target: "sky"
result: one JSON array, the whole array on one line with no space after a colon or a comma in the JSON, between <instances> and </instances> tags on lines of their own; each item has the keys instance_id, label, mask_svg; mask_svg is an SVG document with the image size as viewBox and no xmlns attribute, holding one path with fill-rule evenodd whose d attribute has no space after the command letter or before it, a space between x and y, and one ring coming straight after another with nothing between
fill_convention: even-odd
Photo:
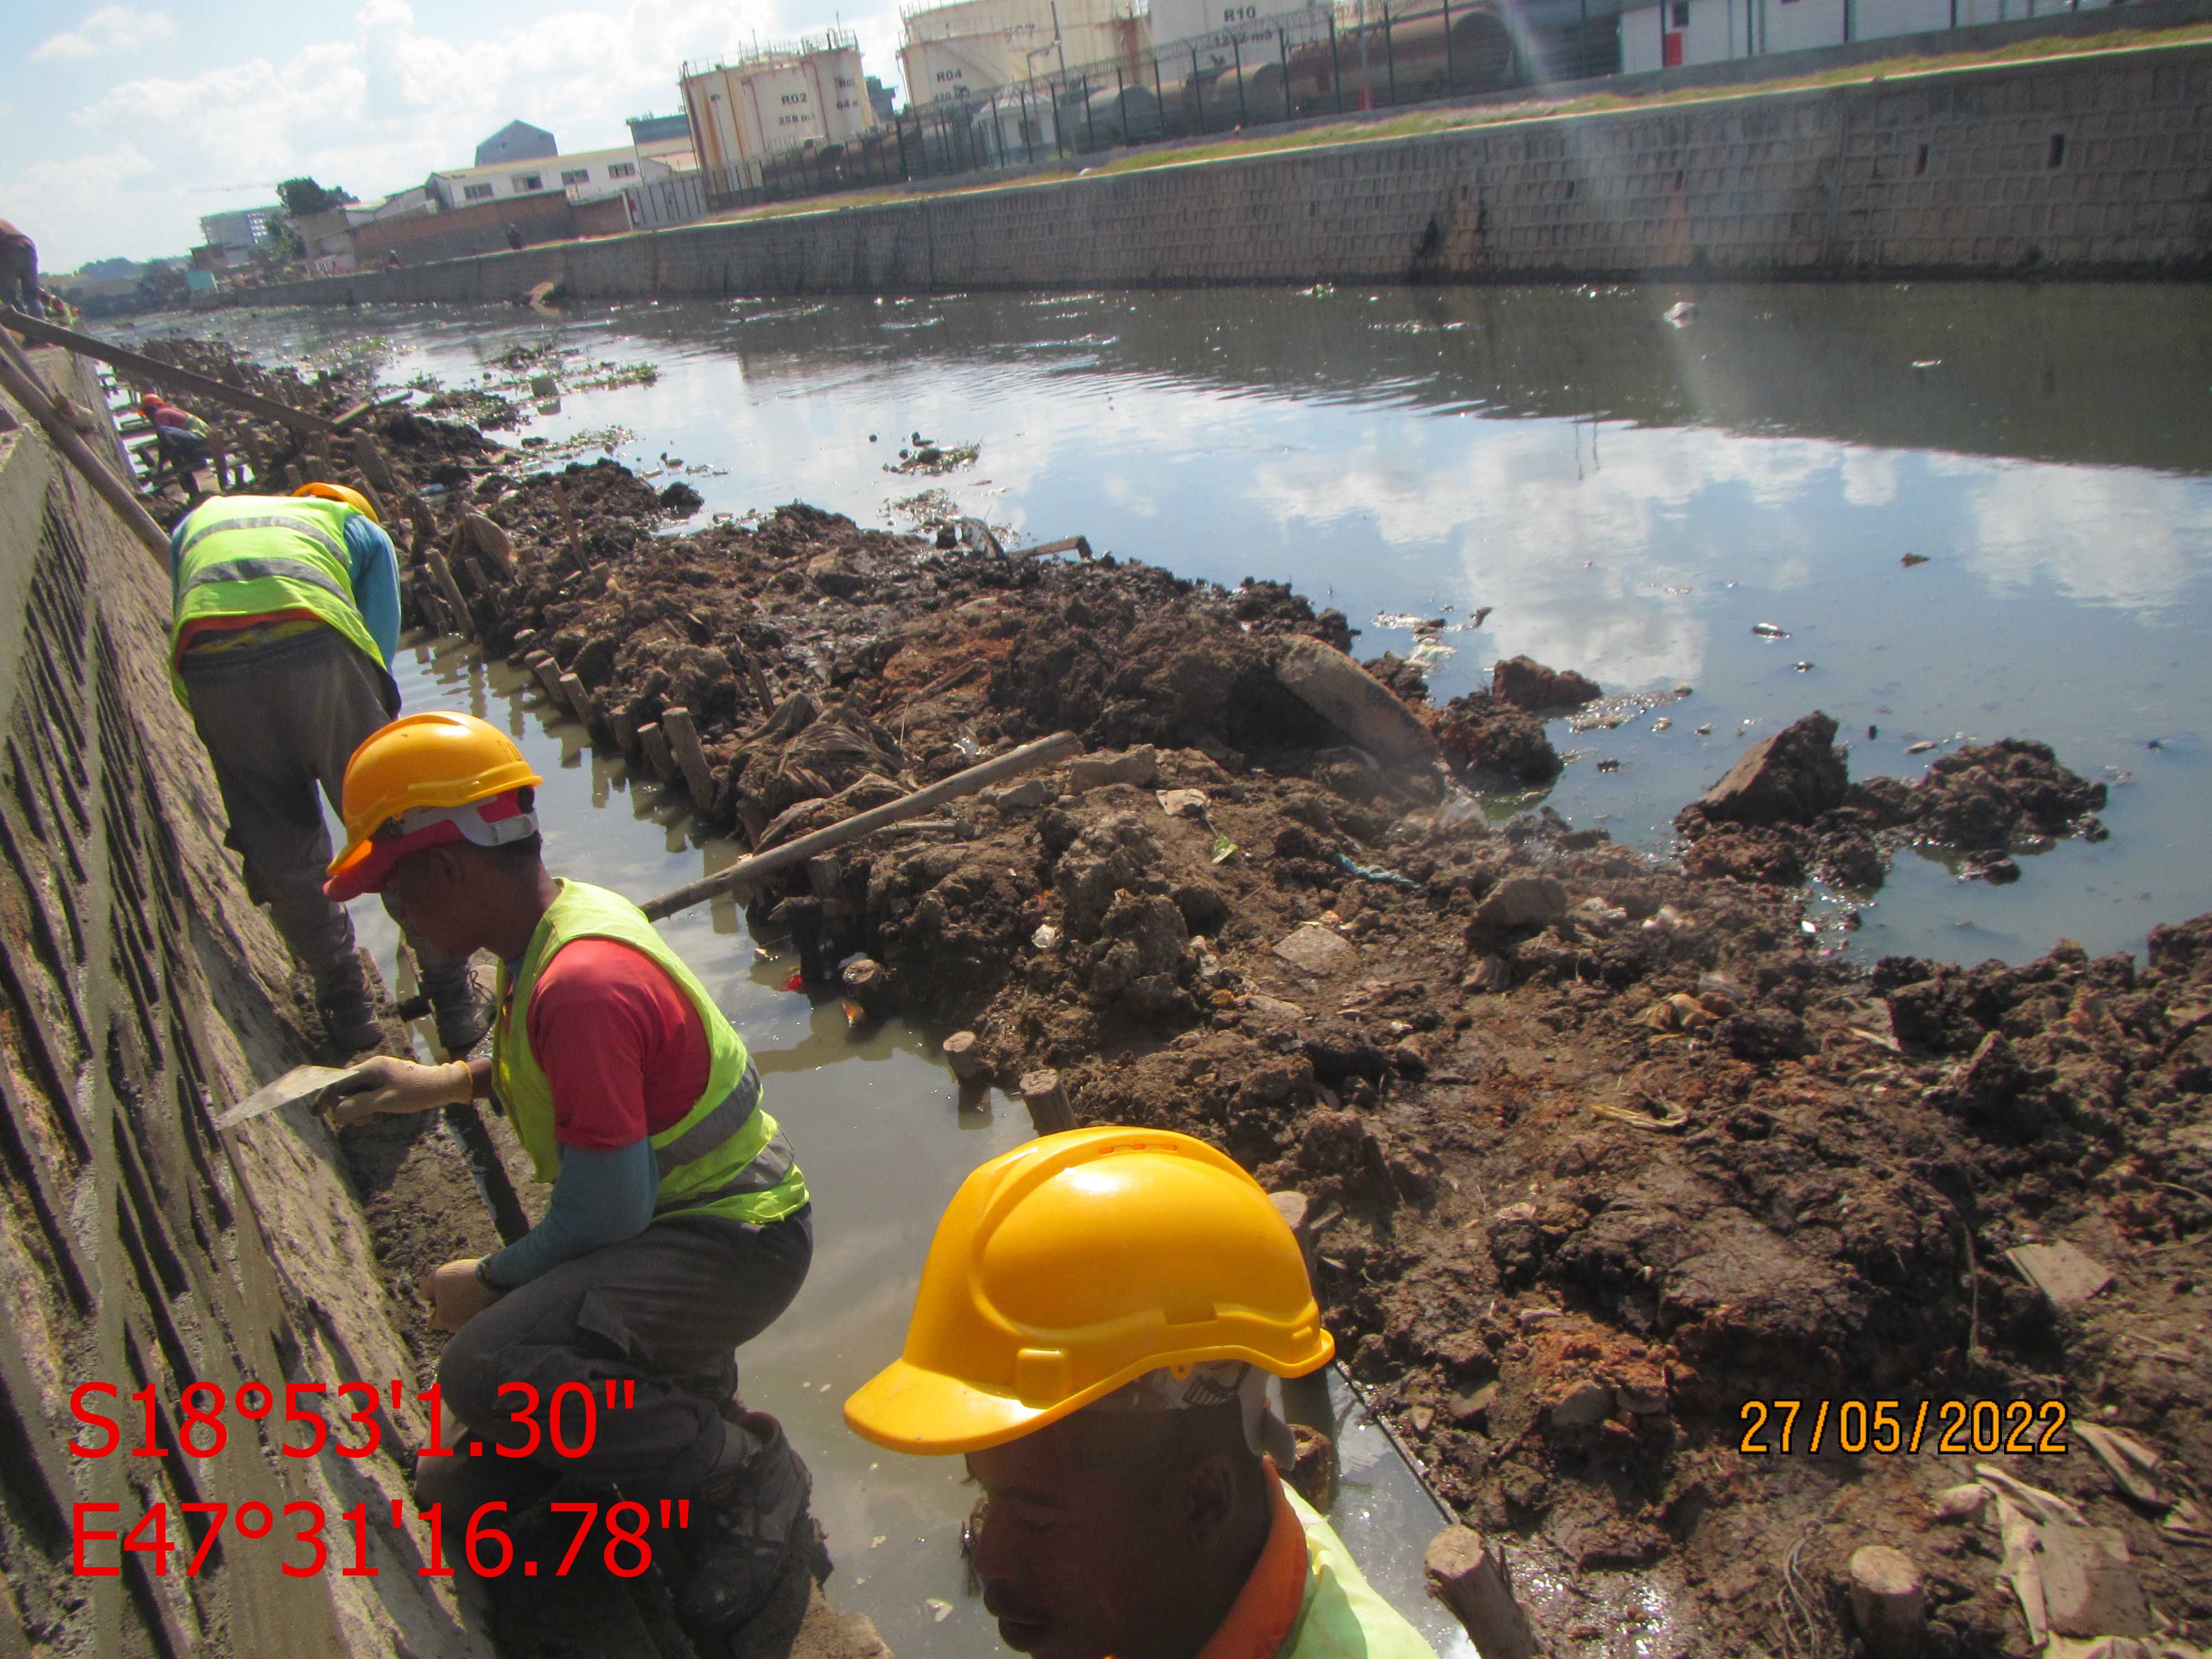
<instances>
[{"instance_id":1,"label":"sky","mask_svg":"<svg viewBox=\"0 0 2212 1659\"><path fill-rule=\"evenodd\" d=\"M471 165L477 143L517 118L550 131L565 154L628 143L624 117L680 112L679 66L842 25L859 34L866 72L896 84L896 0L861 13L822 0L612 0L602 6L493 4L490 0L143 0L120 4L9 0L11 50L0 63L0 124L14 162L0 191L0 214L37 242L42 269L65 273L98 258L180 255L200 240L199 216L273 202L276 181L304 174L367 199L421 183L432 169Z\"/></svg>"}]
</instances>

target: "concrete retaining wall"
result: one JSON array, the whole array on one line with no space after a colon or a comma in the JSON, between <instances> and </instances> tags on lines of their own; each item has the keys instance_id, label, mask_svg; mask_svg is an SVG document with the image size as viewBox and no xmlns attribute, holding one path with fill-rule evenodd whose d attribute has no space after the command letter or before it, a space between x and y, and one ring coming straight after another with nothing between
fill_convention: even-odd
<instances>
[{"instance_id":1,"label":"concrete retaining wall","mask_svg":"<svg viewBox=\"0 0 2212 1659\"><path fill-rule=\"evenodd\" d=\"M1519 282L1626 276L1730 277L2203 275L2212 256L2212 45L2191 45L1923 74L1844 87L1513 122L1436 137L1355 143L886 205L693 227L260 290L262 303L480 302L505 299L542 280L562 282L575 299L1330 281Z\"/></svg>"},{"instance_id":2,"label":"concrete retaining wall","mask_svg":"<svg viewBox=\"0 0 2212 1659\"><path fill-rule=\"evenodd\" d=\"M213 1130L214 1115L308 1054L292 1022L289 961L221 844L225 817L203 750L167 684L167 577L32 427L0 433L0 1653L416 1656L416 1659L489 1659L491 1646L442 1578L420 1578L417 1544L386 1524L425 1426L412 1399L416 1367L394 1322L359 1200L332 1138L300 1108L226 1134ZM176 1446L178 1396L189 1382L270 1384L281 1406L286 1382L405 1381L404 1406L380 1405L381 1449L362 1459L283 1456L283 1431L224 1413L228 1444L212 1459L130 1456L143 1441L143 1409L126 1396L153 1384L161 1444ZM89 1531L126 1530L156 1502L170 1504L167 1571L111 1541L84 1545L83 1564L120 1577L81 1576L72 1561L77 1504L118 1505L82 1517ZM277 1525L258 1544L227 1527L195 1577L184 1571L201 1536L176 1506L185 1501L268 1504ZM116 1385L123 1444L104 1458L72 1456L72 1390L94 1380ZM307 1559L284 1505L320 1503L333 1558L328 1571L294 1578L279 1569ZM373 1578L340 1576L351 1557L345 1509L366 1502ZM38 354L47 376L96 410L99 387L62 353ZM354 1444L350 1401L324 1414Z\"/></svg>"}]
</instances>

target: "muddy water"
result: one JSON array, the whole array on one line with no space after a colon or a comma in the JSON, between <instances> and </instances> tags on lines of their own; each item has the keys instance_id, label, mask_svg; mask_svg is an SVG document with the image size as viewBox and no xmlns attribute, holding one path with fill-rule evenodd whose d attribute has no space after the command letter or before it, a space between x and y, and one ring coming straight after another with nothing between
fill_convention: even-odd
<instances>
[{"instance_id":1,"label":"muddy water","mask_svg":"<svg viewBox=\"0 0 2212 1659\"><path fill-rule=\"evenodd\" d=\"M1917 773L1933 757L1914 744L2039 735L2079 771L2112 781L2111 841L2029 858L2016 887L1958 883L1942 863L1905 858L1879 902L1829 941L1863 952L2025 959L2068 935L2097 949L2137 949L2148 926L2212 908L2212 876L2201 853L2212 670L2212 289L1988 286L1805 287L1171 293L630 305L548 322L511 309L228 314L194 324L280 355L382 340L394 380L428 372L458 385L516 342L554 341L659 370L656 384L569 396L526 430L547 437L621 425L620 459L648 469L680 460L714 513L804 499L872 523L897 522L893 502L939 482L958 508L1037 540L1070 533L1193 576L1283 578L1363 628L1361 652L1423 650L1442 696L1473 688L1493 659L1523 651L1659 702L1614 729L1553 735L1572 760L1549 804L1632 843L1663 847L1672 812L1720 774L1740 745L1817 706L1840 720L1856 772ZM938 482L883 471L914 434L982 446L979 463Z\"/></svg>"},{"instance_id":2,"label":"muddy water","mask_svg":"<svg viewBox=\"0 0 2212 1659\"><path fill-rule=\"evenodd\" d=\"M793 1309L741 1356L747 1401L781 1417L816 1474L816 1505L838 1566L829 1587L840 1608L868 1613L901 1659L998 1652L994 1626L967 1593L957 1543L974 1498L957 1460L898 1458L858 1441L842 1424L842 1399L898 1352L933 1224L963 1177L978 1164L1030 1137L1024 1109L995 1092L964 1110L947 1072L928 1053L941 1036L895 1022L854 1038L840 1006L783 990L797 961L760 957L736 906L724 902L682 914L660 926L744 1034L815 1191L817 1251L809 1279ZM450 708L478 714L512 732L545 780L540 805L550 866L642 900L722 866L741 854L733 842L690 839L689 810L652 781L634 785L620 763L594 756L580 726L554 714L527 676L449 641L410 642L394 667L409 711ZM1427 1632L1446 1659L1463 1659L1473 1649L1422 1593L1420 1553L1441 1522L1419 1485L1337 1382L1345 1476L1334 1520L1379 1588ZM356 924L392 980L396 935L375 900L354 905Z\"/></svg>"}]
</instances>

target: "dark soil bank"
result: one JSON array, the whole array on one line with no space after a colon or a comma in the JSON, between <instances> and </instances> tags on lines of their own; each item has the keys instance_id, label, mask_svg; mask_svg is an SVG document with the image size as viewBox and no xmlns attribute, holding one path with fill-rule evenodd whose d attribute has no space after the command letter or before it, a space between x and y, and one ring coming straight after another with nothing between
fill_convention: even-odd
<instances>
[{"instance_id":1,"label":"dark soil bank","mask_svg":"<svg viewBox=\"0 0 2212 1659\"><path fill-rule=\"evenodd\" d=\"M2002 1561L1998 1498L1953 1492L1984 1468L2069 1500L2128 1558L2086 1612L2050 1589L2051 1627L2069 1635L2212 1636L2212 1531L2191 1482L2212 1467L2206 1285L2212 1285L2212 916L2154 931L2144 957L2090 958L2069 943L2022 968L1822 958L1802 920L1808 873L1866 890L1906 842L1955 847L1989 880L2041 837L2101 834L2102 792L2024 739L1946 754L1921 783L1852 782L1820 713L1753 749L1680 819L1681 857L1645 857L1541 812L1493 824L1476 796L1557 772L1544 721L1597 696L1594 680L1517 660L1486 692L1433 710L1408 664L1354 665L1345 620L1267 582L1225 592L1139 564L945 548L793 505L757 522L684 529L648 487L612 463L525 477L528 457L414 416L392 415L380 439L418 609L524 659L647 775L688 709L707 765L690 787L708 821L765 849L1057 729L1078 732L1090 754L838 849L753 896L756 930L793 941L811 988L831 994L855 953L881 964L867 1006L969 1030L998 1083L1056 1067L1079 1120L1169 1124L1210 1139L1321 1217L1319 1289L1343 1352L1450 1504L1571 1588L1534 1601L1553 1652L1842 1654L1856 1642L1847 1562L1865 1544L1900 1548L1926 1575L1929 1652L1968 1656L2037 1651ZM1660 1631L1623 1623L1639 1574L1679 1603ZM1888 1400L1918 1452L1864 1449L1869 1408ZM2091 1443L2109 1429L2163 1458L2124 1480Z\"/></svg>"}]
</instances>

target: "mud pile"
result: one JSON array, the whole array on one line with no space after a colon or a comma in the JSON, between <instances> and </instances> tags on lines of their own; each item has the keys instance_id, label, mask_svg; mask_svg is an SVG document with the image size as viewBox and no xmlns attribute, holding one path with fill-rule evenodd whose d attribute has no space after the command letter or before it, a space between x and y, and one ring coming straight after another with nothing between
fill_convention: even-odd
<instances>
[{"instance_id":1,"label":"mud pile","mask_svg":"<svg viewBox=\"0 0 2212 1659\"><path fill-rule=\"evenodd\" d=\"M809 986L833 995L854 954L881 964L870 1006L970 1030L998 1083L1054 1066L1081 1119L1172 1125L1207 1137L1319 1216L1318 1287L1346 1360L1451 1503L1575 1587L1536 1608L1554 1645L1643 1652L1632 1609L1669 1601L1694 1652L1771 1652L1845 1644L1845 1562L1870 1541L1905 1548L1928 1574L1932 1653L2031 1652L1991 1530L1941 1519L1937 1495L1986 1463L2069 1498L2125 1539L2147 1603L2185 1632L2212 1622L2212 1573L2179 1499L2212 1463L2203 1298L2212 1224L2212 917L2155 933L2144 964L2061 946L2020 969L1887 959L1870 970L1815 955L1802 921L1808 871L1871 887L1900 845L1942 845L1990 874L2040 836L2098 833L2102 794L2036 743L2012 740L1945 756L1920 783L1850 780L1832 720L1817 713L1753 750L1681 819L1681 860L1635 854L1540 811L1496 827L1462 785L1557 769L1541 714L1596 687L1534 664L1503 665L1490 690L1430 710L1407 664L1359 677L1344 620L1269 582L1226 591L1139 564L940 549L805 507L673 535L658 496L612 463L525 477L512 451L471 463L472 485L408 507L416 603L434 605L434 549L488 649L551 655L598 739L647 767L637 730L688 708L708 762L704 817L764 848L837 821L1042 733L1073 729L1093 753L838 849L753 895L753 927L797 951ZM1946 1402L1979 1400L2128 1430L2164 1455L2165 1507L2125 1498L2078 1435L2061 1459L1944 1434ZM1775 1447L1780 1404L1930 1404L1918 1455ZM1394 760L1332 723L1353 718L1285 672L1321 648L1419 736ZM2100 1263L2100 1287L2063 1300L2013 1252L2063 1240ZM404 481L453 459L386 422L392 465Z\"/></svg>"}]
</instances>

